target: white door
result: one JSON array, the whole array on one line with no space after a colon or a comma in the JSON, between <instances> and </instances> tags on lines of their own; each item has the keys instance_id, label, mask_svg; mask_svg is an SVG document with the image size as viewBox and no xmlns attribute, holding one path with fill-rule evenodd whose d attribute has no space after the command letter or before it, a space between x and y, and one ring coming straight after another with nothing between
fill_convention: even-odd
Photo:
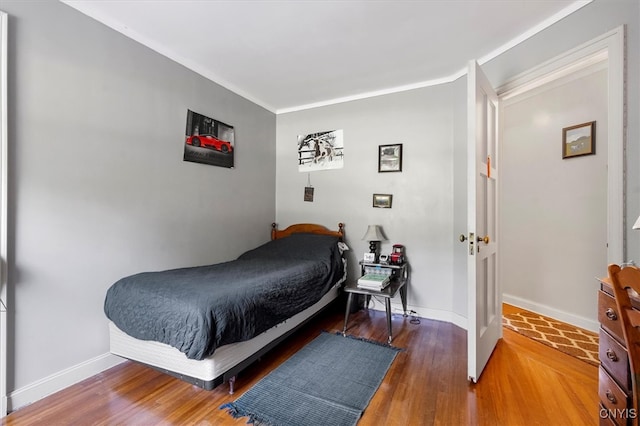
<instances>
[{"instance_id":1,"label":"white door","mask_svg":"<svg viewBox=\"0 0 640 426\"><path fill-rule=\"evenodd\" d=\"M477 382L502 334L502 309L497 270L497 189L499 160L498 155L498 97L477 63L471 60L468 71L468 153L467 177L468 203L467 255L468 260L468 377L470 381Z\"/></svg>"}]
</instances>

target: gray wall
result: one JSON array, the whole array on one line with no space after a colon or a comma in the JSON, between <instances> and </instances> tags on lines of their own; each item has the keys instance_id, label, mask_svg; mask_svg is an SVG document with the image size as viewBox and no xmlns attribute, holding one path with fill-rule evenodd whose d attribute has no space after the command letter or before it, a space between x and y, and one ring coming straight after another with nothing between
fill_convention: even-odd
<instances>
[{"instance_id":1,"label":"gray wall","mask_svg":"<svg viewBox=\"0 0 640 426\"><path fill-rule=\"evenodd\" d=\"M333 228L340 221L345 223L352 277L357 277L357 262L368 249L368 242L361 240L369 224L381 225L389 241L382 243L382 253L390 253L393 243L404 244L411 267L411 279L408 294L409 305L423 316L452 320L452 262L453 228L452 143L453 117L451 84L432 87L281 115L277 116L277 217L279 222L318 221ZM344 169L310 172L310 180L315 189L315 202L303 202L303 191L309 175L298 171L296 141L297 135L336 129L344 129ZM378 173L378 145L403 143L403 164L401 173ZM372 208L373 193L393 193L392 209Z\"/></svg>"},{"instance_id":2,"label":"gray wall","mask_svg":"<svg viewBox=\"0 0 640 426\"><path fill-rule=\"evenodd\" d=\"M405 234L409 236L405 242L413 272L409 292L409 301L418 312L438 318L449 318L464 325L467 308L466 273L466 258L464 249L455 239L466 227L466 125L466 77L446 85L418 90L415 94L407 93L391 95L278 116L278 144L277 216L299 219L309 215L333 222L339 220L347 222L347 230L353 229L350 217L359 227L349 235L355 249L352 253L353 262L361 257L367 245L359 240L368 223L382 223L395 243ZM640 259L640 233L629 228L640 213L640 155L638 119L640 115L638 86L640 71L639 3L634 0L597 0L484 65L483 69L496 88L517 75L624 24L627 29L627 103L628 113L626 157L627 173L627 259ZM312 174L312 181L323 198L321 202L305 204L301 199L307 176L296 172L293 145L296 133L345 128L345 169L340 171L319 172ZM423 181L403 171L402 175L390 177L376 172L376 145L395 141L407 143L404 161L432 169L438 182ZM371 210L369 199L372 192L385 192L386 187L394 196L394 208L386 213ZM402 200L409 197L418 208L397 210L396 198ZM399 99L405 103L402 118L393 116L393 121L384 119L394 112ZM429 123L437 119L438 127L416 124L425 120ZM397 129L416 129L397 135ZM439 143L450 143L450 148L442 147ZM416 144L424 148L414 152ZM397 124L392 131L389 124ZM431 206L440 206L443 210L435 209ZM585 312L572 312L581 316Z\"/></svg>"},{"instance_id":3,"label":"gray wall","mask_svg":"<svg viewBox=\"0 0 640 426\"><path fill-rule=\"evenodd\" d=\"M56 1L21 2L4 0L1 6L9 15L9 119L10 183L10 309L9 393L108 352L107 321L102 309L105 290L118 278L135 272L214 263L232 259L242 252L269 239L270 223L275 219L275 115ZM235 169L229 169L182 161L187 108L236 126Z\"/></svg>"}]
</instances>

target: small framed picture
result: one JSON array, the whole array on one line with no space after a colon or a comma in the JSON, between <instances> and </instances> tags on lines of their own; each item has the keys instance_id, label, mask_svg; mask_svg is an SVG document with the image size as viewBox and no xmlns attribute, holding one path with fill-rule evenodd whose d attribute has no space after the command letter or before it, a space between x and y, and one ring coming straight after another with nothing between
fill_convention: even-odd
<instances>
[{"instance_id":1,"label":"small framed picture","mask_svg":"<svg viewBox=\"0 0 640 426\"><path fill-rule=\"evenodd\" d=\"M304 192L304 201L307 202L313 202L314 198L314 188L312 187L306 186Z\"/></svg>"},{"instance_id":2,"label":"small framed picture","mask_svg":"<svg viewBox=\"0 0 640 426\"><path fill-rule=\"evenodd\" d=\"M562 149L562 159L595 154L595 121L585 123L569 127L563 128Z\"/></svg>"},{"instance_id":3,"label":"small framed picture","mask_svg":"<svg viewBox=\"0 0 640 426\"><path fill-rule=\"evenodd\" d=\"M402 172L402 144L392 144L390 145L379 145L379 157L378 172Z\"/></svg>"},{"instance_id":4,"label":"small framed picture","mask_svg":"<svg viewBox=\"0 0 640 426\"><path fill-rule=\"evenodd\" d=\"M380 208L391 208L392 206L392 199L393 195L391 194L373 194L373 207Z\"/></svg>"}]
</instances>

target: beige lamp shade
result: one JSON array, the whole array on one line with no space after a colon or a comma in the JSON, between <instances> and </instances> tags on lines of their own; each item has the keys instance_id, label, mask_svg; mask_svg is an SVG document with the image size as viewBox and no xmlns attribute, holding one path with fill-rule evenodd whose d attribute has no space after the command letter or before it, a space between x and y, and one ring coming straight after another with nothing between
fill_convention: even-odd
<instances>
[{"instance_id":1,"label":"beige lamp shade","mask_svg":"<svg viewBox=\"0 0 640 426\"><path fill-rule=\"evenodd\" d=\"M365 234L362 238L362 240L367 241L386 241L386 239L383 234L380 226L378 225L368 225L368 226L367 230Z\"/></svg>"},{"instance_id":2,"label":"beige lamp shade","mask_svg":"<svg viewBox=\"0 0 640 426\"><path fill-rule=\"evenodd\" d=\"M640 216L639 216L632 228L633 229L640 229Z\"/></svg>"},{"instance_id":3,"label":"beige lamp shade","mask_svg":"<svg viewBox=\"0 0 640 426\"><path fill-rule=\"evenodd\" d=\"M378 245L380 241L386 241L386 237L384 235L380 226L378 225L369 225L365 234L362 238L362 240L369 241L369 249L375 259L374 261L377 261L378 255Z\"/></svg>"}]
</instances>

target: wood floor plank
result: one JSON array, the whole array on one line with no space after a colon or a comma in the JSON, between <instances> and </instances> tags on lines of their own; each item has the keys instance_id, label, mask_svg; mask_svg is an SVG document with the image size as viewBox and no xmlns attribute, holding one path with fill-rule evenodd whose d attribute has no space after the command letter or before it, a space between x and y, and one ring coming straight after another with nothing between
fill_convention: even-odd
<instances>
[{"instance_id":1,"label":"wood floor plank","mask_svg":"<svg viewBox=\"0 0 640 426\"><path fill-rule=\"evenodd\" d=\"M466 375L466 331L446 322L421 319L419 324L412 324L409 317L393 314L394 345L404 349L397 356L379 389L359 422L359 426L386 425L598 425L598 372L596 367L506 329L477 384L468 383ZM341 306L324 314L252 365L237 378L235 395L230 396L226 385L206 391L142 365L131 362L124 363L12 413L1 421L2 425L167 425L233 425L246 424L246 418L234 419L219 406L236 399L263 377L317 336L322 330L341 331L343 318ZM361 337L386 342L386 321L384 312L361 311L351 316L348 333ZM505 313L516 308L505 306Z\"/></svg>"}]
</instances>

